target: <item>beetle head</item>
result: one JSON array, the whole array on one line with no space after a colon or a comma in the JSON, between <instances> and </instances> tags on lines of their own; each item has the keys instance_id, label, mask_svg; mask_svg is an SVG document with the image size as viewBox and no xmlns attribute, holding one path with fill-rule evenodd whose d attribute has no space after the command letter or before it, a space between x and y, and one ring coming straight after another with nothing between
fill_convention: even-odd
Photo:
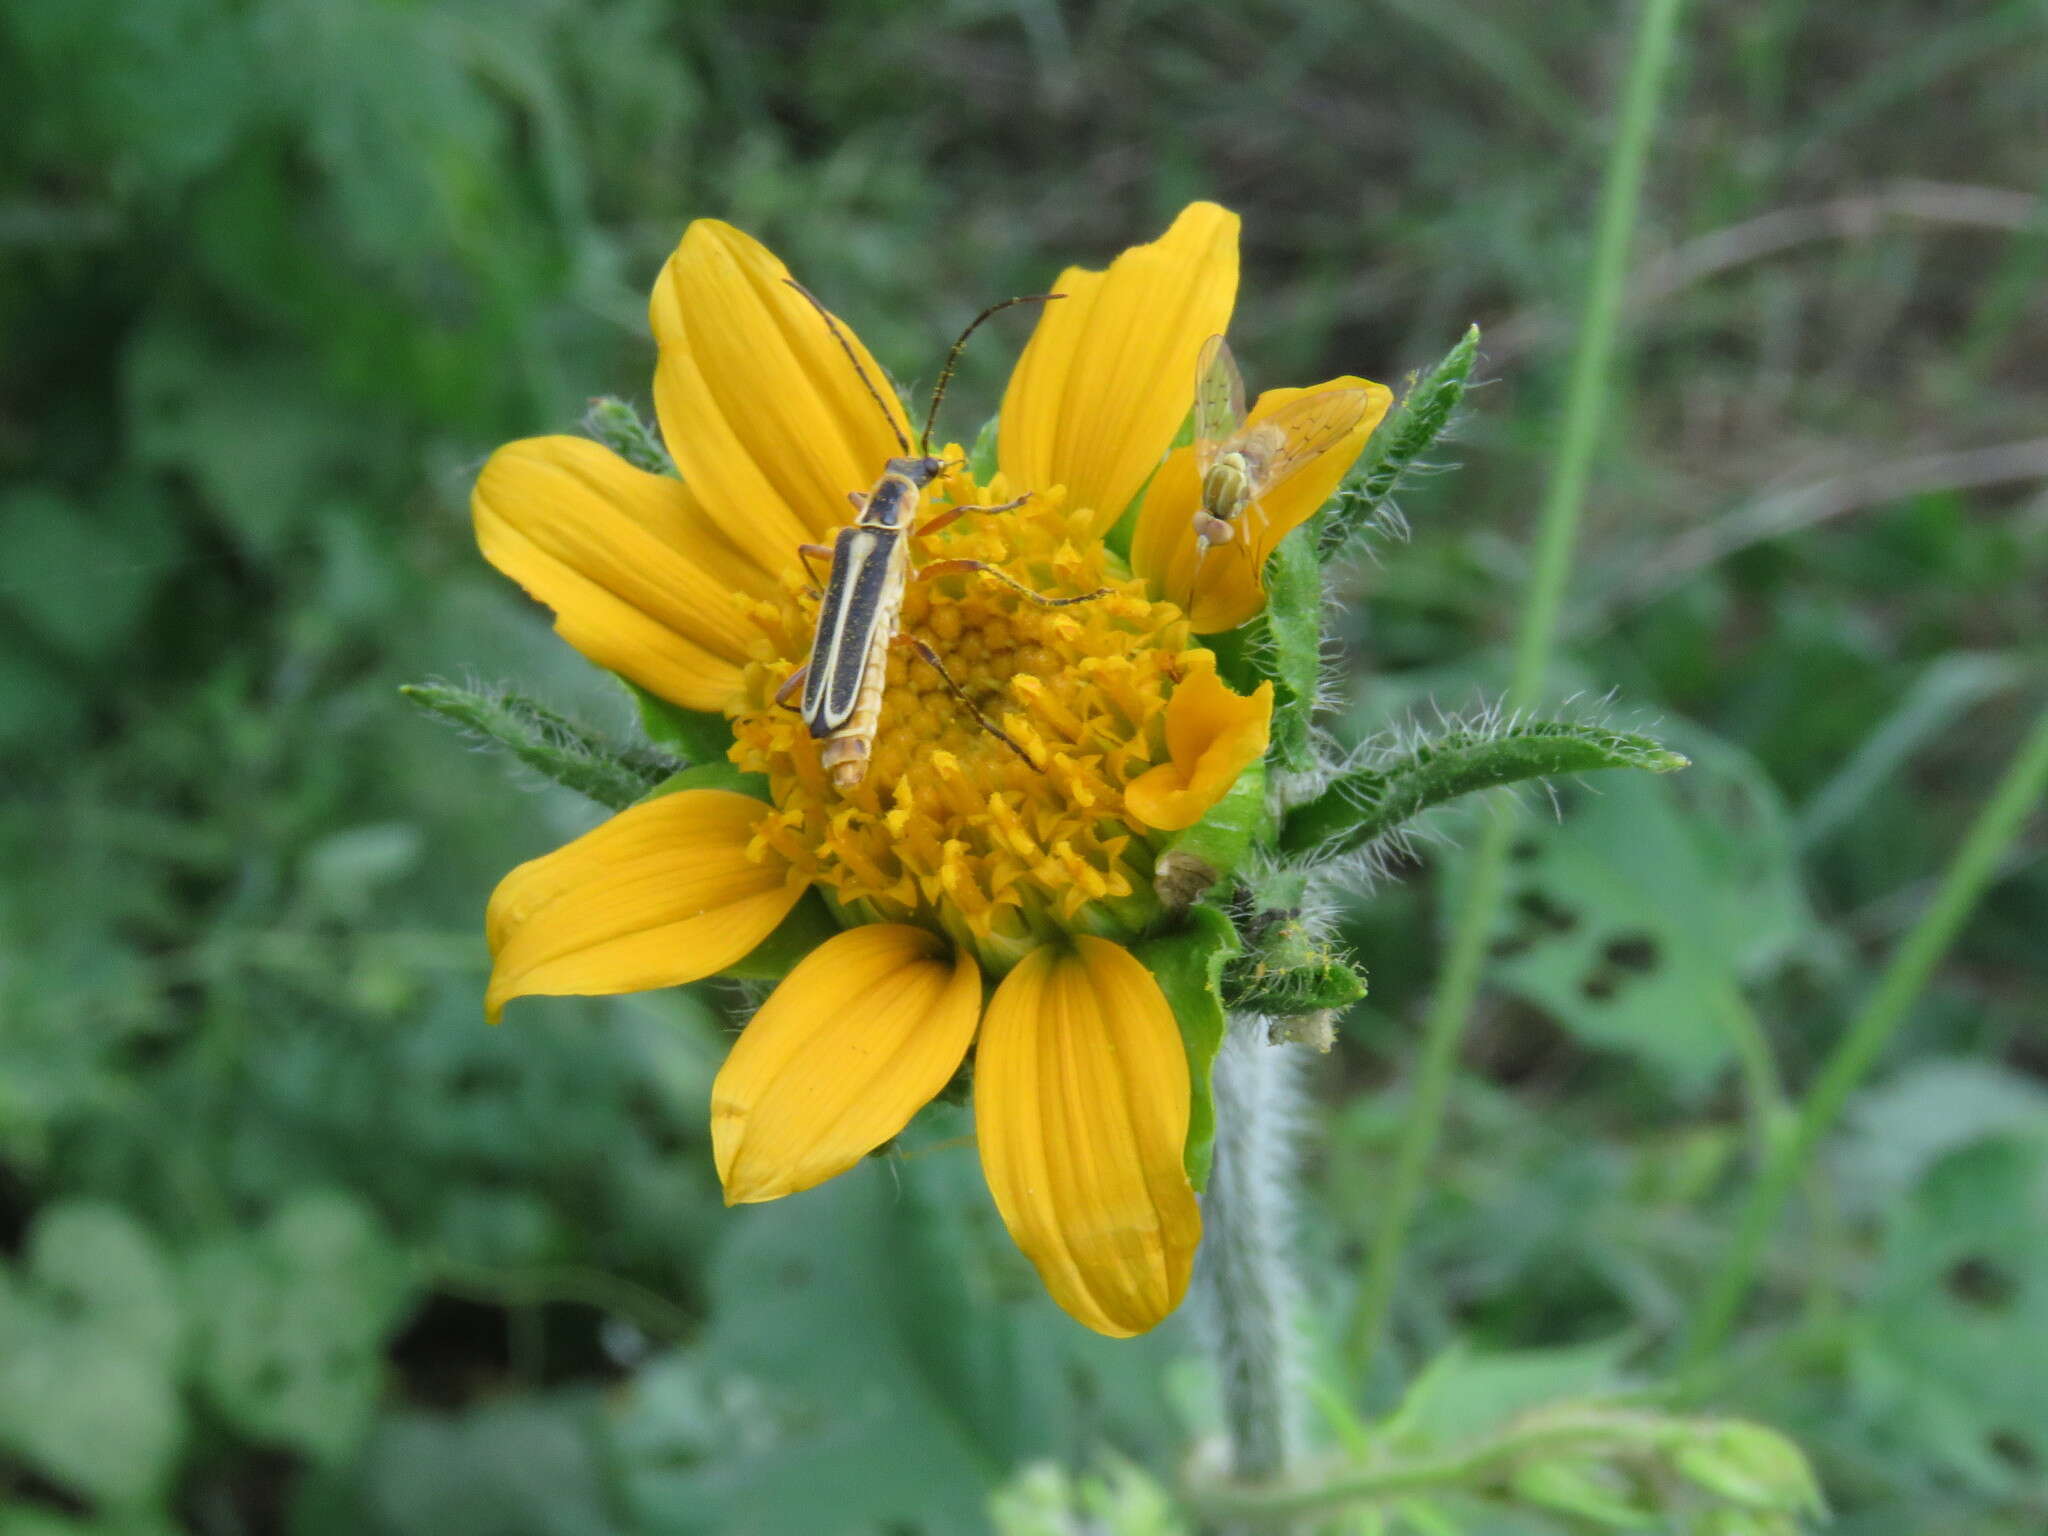
<instances>
[{"instance_id":1,"label":"beetle head","mask_svg":"<svg viewBox=\"0 0 2048 1536\"><path fill-rule=\"evenodd\" d=\"M886 472L902 476L921 489L942 474L946 467L946 461L930 456L913 458L892 458L886 462Z\"/></svg>"}]
</instances>

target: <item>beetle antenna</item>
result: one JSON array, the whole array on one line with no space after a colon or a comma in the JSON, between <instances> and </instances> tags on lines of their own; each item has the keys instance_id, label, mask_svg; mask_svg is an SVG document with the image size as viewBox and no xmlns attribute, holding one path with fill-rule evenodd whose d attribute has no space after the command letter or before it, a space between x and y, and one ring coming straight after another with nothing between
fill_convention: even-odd
<instances>
[{"instance_id":1,"label":"beetle antenna","mask_svg":"<svg viewBox=\"0 0 2048 1536\"><path fill-rule=\"evenodd\" d=\"M806 299L817 311L853 366L857 374L889 424L903 454L907 457L910 453L910 446L882 394L868 374L847 338L831 314L812 292L791 276L783 280Z\"/></svg>"},{"instance_id":2,"label":"beetle antenna","mask_svg":"<svg viewBox=\"0 0 2048 1536\"><path fill-rule=\"evenodd\" d=\"M966 327L952 346L935 386L919 445L920 454L929 455L931 436L939 409L967 340L982 324L996 314L1010 307L1027 303L1042 303L1063 298L1064 294L1050 293L1018 296L1001 301L985 309Z\"/></svg>"}]
</instances>

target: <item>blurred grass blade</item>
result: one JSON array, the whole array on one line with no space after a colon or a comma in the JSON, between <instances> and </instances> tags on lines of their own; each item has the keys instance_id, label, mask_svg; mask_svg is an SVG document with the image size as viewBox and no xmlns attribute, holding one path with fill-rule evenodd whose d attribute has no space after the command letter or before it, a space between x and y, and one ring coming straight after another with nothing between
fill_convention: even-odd
<instances>
[{"instance_id":1,"label":"blurred grass blade","mask_svg":"<svg viewBox=\"0 0 2048 1536\"><path fill-rule=\"evenodd\" d=\"M1445 432L1463 398L1476 357L1481 332L1474 324L1436 366L1410 387L1390 420L1374 435L1322 524L1321 551L1327 557L1390 519L1393 494L1408 473Z\"/></svg>"},{"instance_id":2,"label":"blurred grass blade","mask_svg":"<svg viewBox=\"0 0 2048 1536\"><path fill-rule=\"evenodd\" d=\"M1443 0L1380 0L1383 5L1471 64L1478 73L1490 76L1515 103L1533 117L1540 119L1564 145L1577 144L1588 126L1579 102L1553 75L1540 56L1495 20L1490 8L1450 4Z\"/></svg>"},{"instance_id":3,"label":"blurred grass blade","mask_svg":"<svg viewBox=\"0 0 2048 1536\"><path fill-rule=\"evenodd\" d=\"M541 705L507 689L476 690L440 684L415 684L399 689L410 702L458 726L474 739L503 750L547 778L616 811L633 803L681 766L642 749L621 749Z\"/></svg>"},{"instance_id":4,"label":"blurred grass blade","mask_svg":"<svg viewBox=\"0 0 2048 1536\"><path fill-rule=\"evenodd\" d=\"M1624 95L1606 167L1583 317L1564 408L1557 453L1538 528L1536 556L1521 617L1508 708L1525 710L1536 701L1550 664L1557 619L1570 569L1584 493L1606 404L1611 362L1652 127L1674 43L1680 0L1646 0L1636 25ZM1440 984L1427 1022L1413 1095L1345 1340L1355 1369L1365 1375L1383 1330L1422 1179L1435 1151L1466 1019L1477 994L1489 930L1502 892L1513 820L1506 815L1493 818L1475 857L1465 901L1456 915Z\"/></svg>"},{"instance_id":5,"label":"blurred grass blade","mask_svg":"<svg viewBox=\"0 0 2048 1536\"><path fill-rule=\"evenodd\" d=\"M1833 1049L1769 1166L1751 1189L1723 1263L1694 1313L1682 1364L1687 1379L1696 1384L1700 1369L1719 1351L1757 1277L1765 1247L1793 1187L1818 1144L1895 1033L2031 813L2048 791L2048 709L2044 709L1949 865L1929 907L1895 953L1867 1001Z\"/></svg>"},{"instance_id":6,"label":"blurred grass blade","mask_svg":"<svg viewBox=\"0 0 2048 1536\"><path fill-rule=\"evenodd\" d=\"M2018 684L2023 672L2019 663L2006 655L1962 652L1938 658L1922 672L1895 709L1799 811L1795 827L1796 842L1805 849L1825 839L1855 815L1884 781L1892 777L1922 743L1944 732L1958 717L1980 702Z\"/></svg>"},{"instance_id":7,"label":"blurred grass blade","mask_svg":"<svg viewBox=\"0 0 2048 1536\"><path fill-rule=\"evenodd\" d=\"M1448 733L1380 766L1342 773L1315 798L1287 813L1280 839L1284 851L1331 857L1366 846L1434 806L1466 794L1536 778L1612 768L1636 768L1664 774L1687 766L1689 760L1645 736L1565 721L1531 721L1497 731Z\"/></svg>"}]
</instances>

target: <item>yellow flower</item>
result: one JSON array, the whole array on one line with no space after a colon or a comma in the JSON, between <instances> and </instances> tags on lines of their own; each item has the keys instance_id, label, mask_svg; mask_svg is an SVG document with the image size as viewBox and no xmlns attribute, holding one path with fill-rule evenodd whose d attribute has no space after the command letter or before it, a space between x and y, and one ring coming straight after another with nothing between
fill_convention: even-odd
<instances>
[{"instance_id":1,"label":"yellow flower","mask_svg":"<svg viewBox=\"0 0 2048 1536\"><path fill-rule=\"evenodd\" d=\"M559 633L590 659L676 705L730 719L733 763L762 794L693 787L649 799L504 878L489 906L492 1018L515 996L612 993L679 984L727 971L763 942L813 889L842 929L791 968L739 1038L712 1090L714 1156L729 1203L774 1199L834 1176L892 1137L975 1055L974 1099L983 1170L1003 1219L1057 1301L1086 1326L1120 1337L1149 1329L1181 1301L1201 1226L1183 1160L1192 1097L1187 1057L1166 993L1128 946L1161 917L1150 873L1175 832L1195 824L1266 751L1271 685L1243 698L1222 684L1160 565L1128 567L1102 540L1161 467L1188 411L1198 351L1227 326L1236 284L1236 217L1196 203L1155 243L1126 252L1105 272L1064 273L1005 394L993 481L953 470L927 490L927 509L1031 498L1014 512L967 516L915 546L917 562L981 560L1044 597L1105 596L1053 609L974 571L911 581L900 623L932 646L969 696L1031 760L983 728L921 660L892 652L872 760L861 784L835 787L802 720L773 697L809 652L818 603L797 546L826 540L852 517L846 493L870 486L908 428L892 396L885 415L779 260L745 234L713 220L692 224L656 286L650 313L659 348L655 407L681 479L640 472L599 445L566 436L518 441L494 454L475 487L474 516L485 556L555 612ZM849 330L852 350L874 379L884 377Z\"/></svg>"}]
</instances>

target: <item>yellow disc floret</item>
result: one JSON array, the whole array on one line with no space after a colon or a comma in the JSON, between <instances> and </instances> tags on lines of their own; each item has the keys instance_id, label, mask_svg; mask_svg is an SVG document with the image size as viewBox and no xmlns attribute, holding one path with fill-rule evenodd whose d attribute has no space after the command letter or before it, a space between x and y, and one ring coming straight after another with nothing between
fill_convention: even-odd
<instances>
[{"instance_id":1,"label":"yellow disc floret","mask_svg":"<svg viewBox=\"0 0 2048 1536\"><path fill-rule=\"evenodd\" d=\"M1054 934L1080 931L1121 938L1138 932L1158 911L1151 883L1158 836L1126 811L1126 786L1166 755L1166 702L1188 670L1189 629L1180 608L1151 599L1118 558L1084 533L1092 514L1067 510L1057 488L1009 512L969 515L913 546L913 564L980 560L1048 599L1104 594L1063 608L1042 606L998 578L977 571L909 581L899 628L930 646L961 690L1012 742L983 728L934 668L907 646L893 647L870 768L850 790L832 784L802 719L772 701L779 686L809 655L819 598L799 570L789 573L784 600L758 602L752 611L767 642L746 675L749 706L733 719L736 766L767 777L774 807L758 828L756 847L777 852L857 920L916 923L952 935L999 972ZM1005 501L1001 483L983 489L954 476L940 505Z\"/></svg>"}]
</instances>

